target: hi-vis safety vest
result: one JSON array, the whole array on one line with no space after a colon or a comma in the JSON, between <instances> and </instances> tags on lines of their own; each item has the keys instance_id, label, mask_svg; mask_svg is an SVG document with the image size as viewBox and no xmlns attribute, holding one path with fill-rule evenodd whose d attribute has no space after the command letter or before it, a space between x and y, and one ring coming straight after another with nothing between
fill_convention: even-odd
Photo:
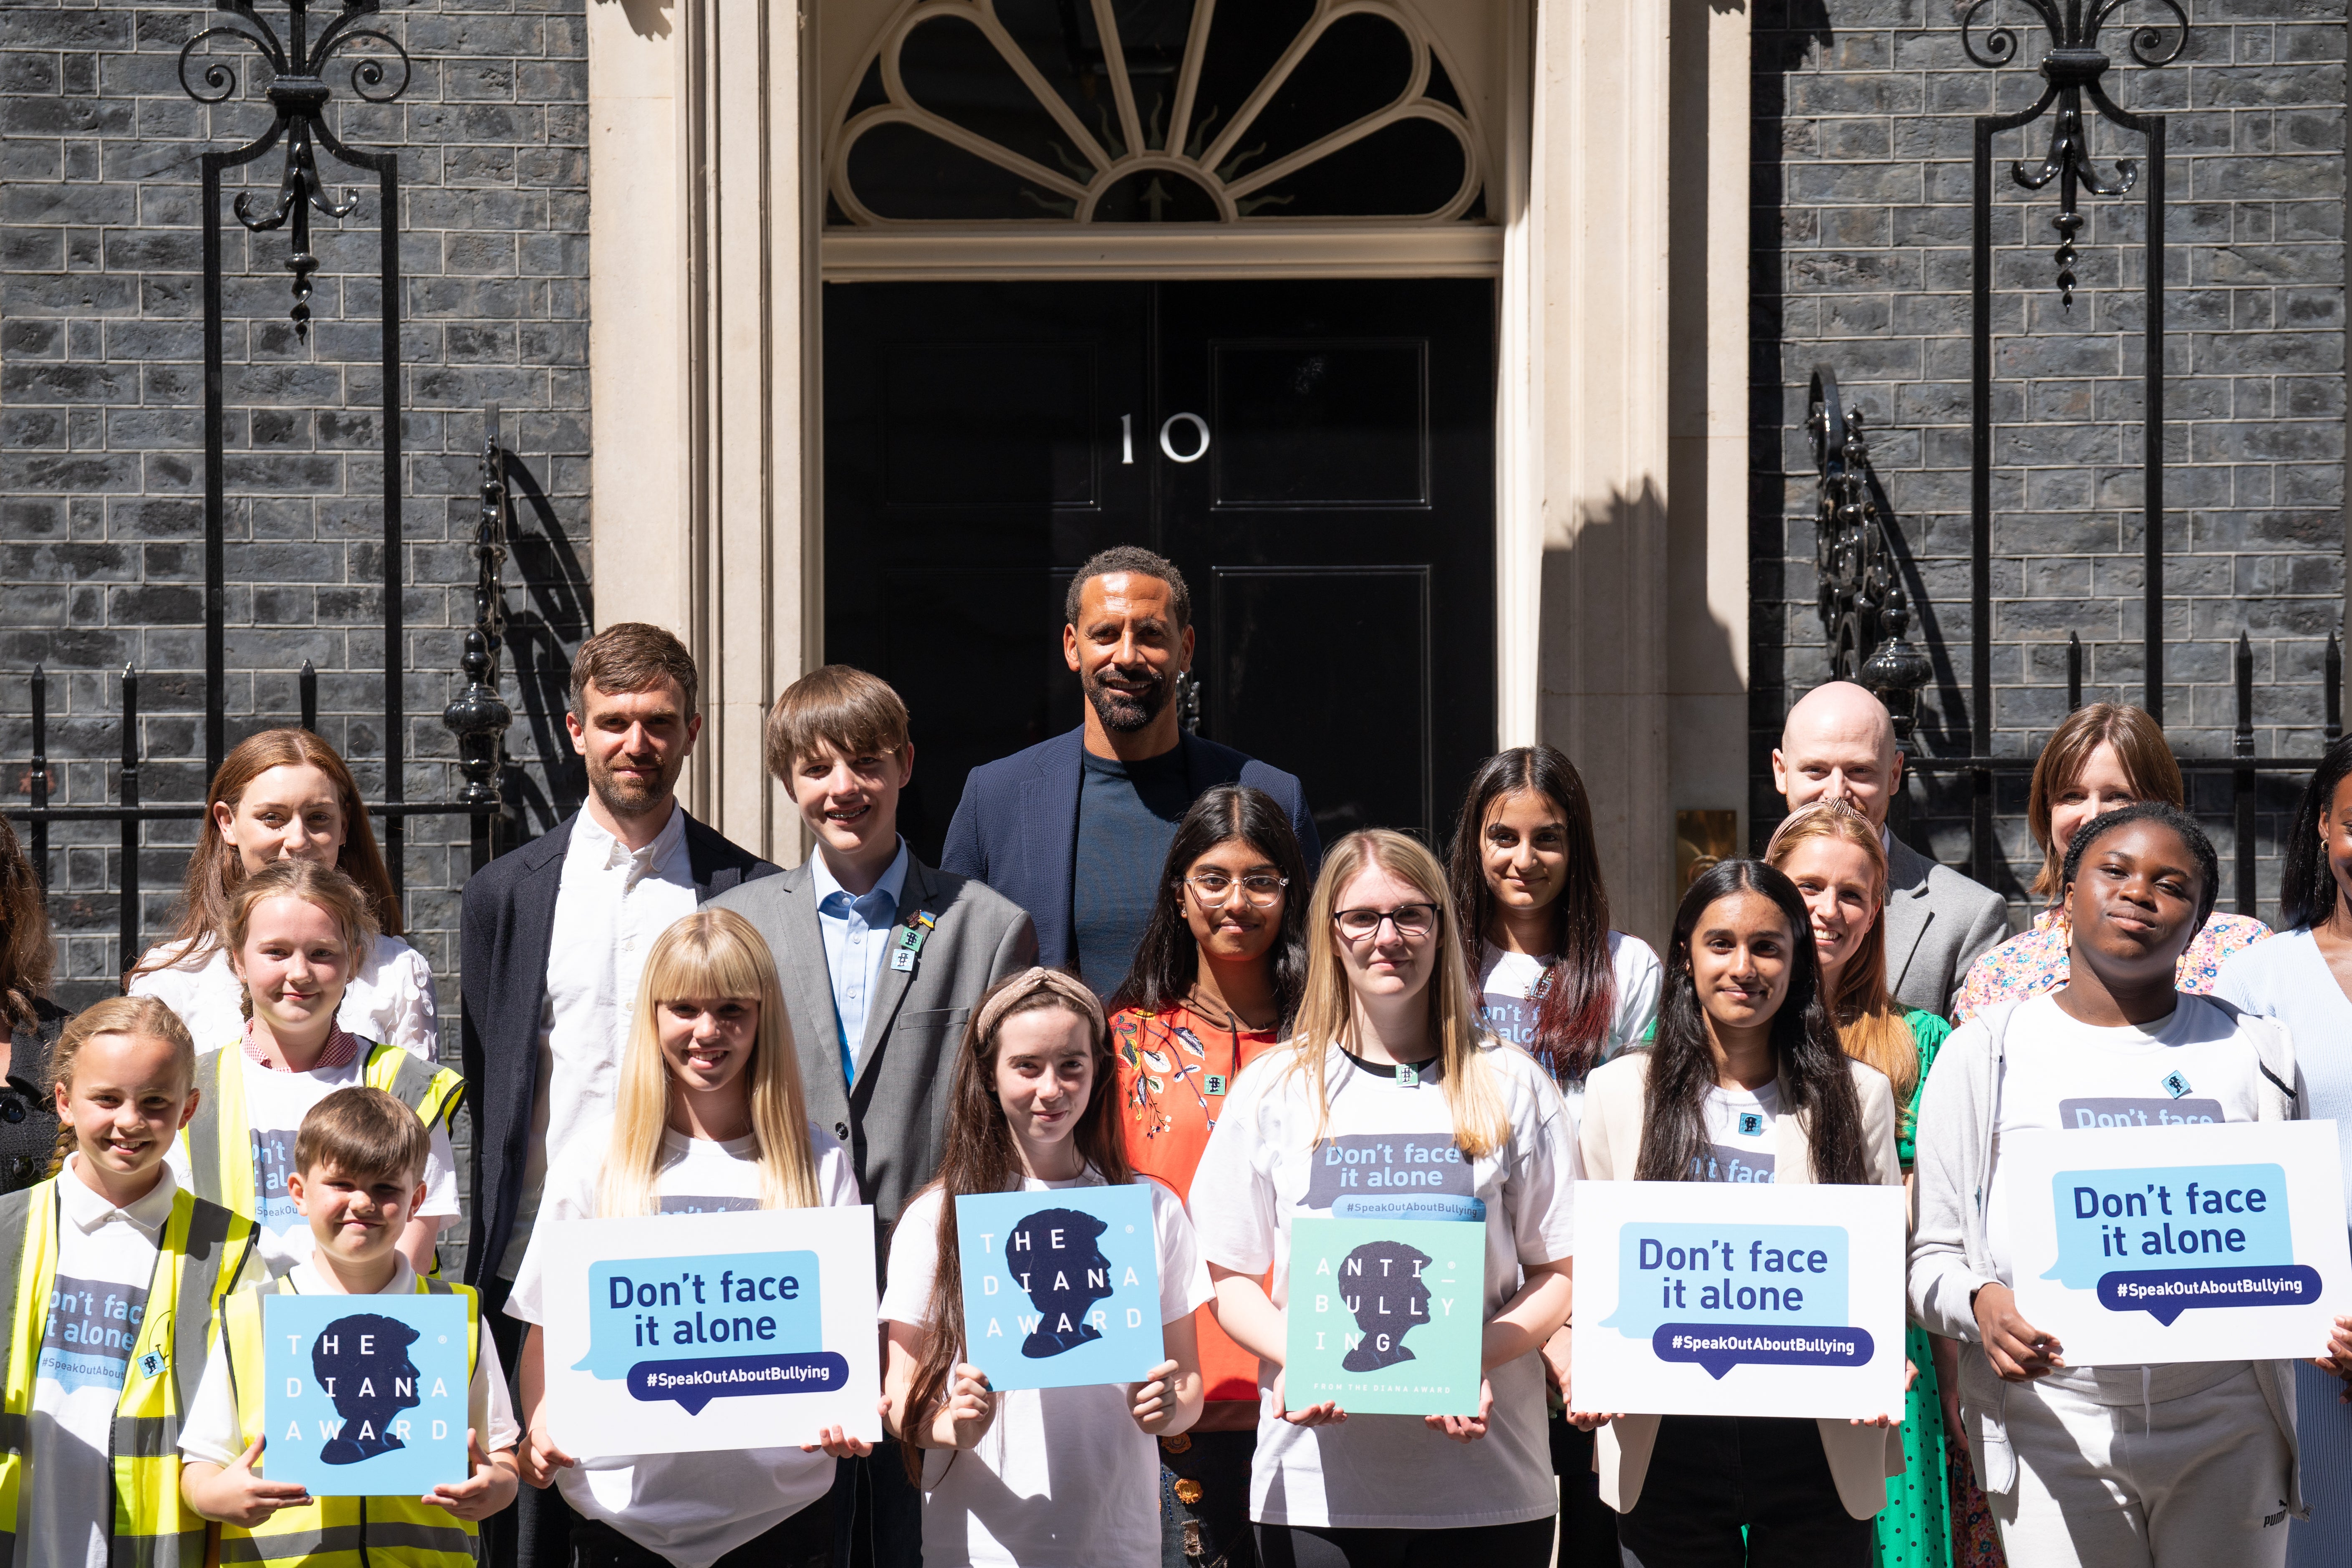
<instances>
[{"instance_id":1,"label":"hi-vis safety vest","mask_svg":"<svg viewBox=\"0 0 2352 1568\"><path fill-rule=\"evenodd\" d=\"M394 1561L407 1568L475 1568L476 1525L437 1506L406 1496L314 1498L306 1507L280 1510L256 1528L222 1524L219 1560L222 1564L300 1564L304 1568L355 1568ZM283 1278L232 1297L222 1305L219 1354L226 1358L244 1447L264 1436L264 1296L296 1293L289 1280ZM417 1294L460 1294L467 1305L467 1373L471 1378L479 1349L479 1304L472 1289L419 1277ZM266 1450L260 1467L266 1479L268 1464Z\"/></svg>"},{"instance_id":2,"label":"hi-vis safety vest","mask_svg":"<svg viewBox=\"0 0 2352 1568\"><path fill-rule=\"evenodd\" d=\"M202 1095L196 1112L182 1134L197 1194L247 1216L258 1214L250 1120L246 1102L241 1043L200 1056L194 1081ZM465 1079L454 1071L427 1065L402 1047L362 1042L367 1051L361 1079L366 1086L389 1092L415 1110L429 1131L443 1125L454 1115L465 1090Z\"/></svg>"},{"instance_id":3,"label":"hi-vis safety vest","mask_svg":"<svg viewBox=\"0 0 2352 1568\"><path fill-rule=\"evenodd\" d=\"M200 1568L205 1561L206 1522L183 1501L178 1447L181 1415L195 1394L211 1342L216 1307L257 1264L253 1222L180 1188L161 1237L145 1312L130 1356L111 1428L110 1455L114 1479L112 1558L115 1568ZM12 1302L0 1411L0 1557L20 1568L82 1558L90 1518L21 1520L37 1365L45 1334L58 1257L60 1204L55 1177L0 1199L0 1286Z\"/></svg>"}]
</instances>

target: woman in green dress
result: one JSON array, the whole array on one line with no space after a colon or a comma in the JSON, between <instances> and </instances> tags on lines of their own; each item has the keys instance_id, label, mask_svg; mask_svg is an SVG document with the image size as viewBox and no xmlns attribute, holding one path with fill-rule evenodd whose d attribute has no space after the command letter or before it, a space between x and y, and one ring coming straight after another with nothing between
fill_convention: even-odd
<instances>
[{"instance_id":1,"label":"woman in green dress","mask_svg":"<svg viewBox=\"0 0 2352 1568\"><path fill-rule=\"evenodd\" d=\"M1883 921L1887 874L1879 832L1842 800L1811 804L1785 819L1771 838L1766 858L1796 884L1811 916L1822 984L1847 1053L1885 1073L1903 1110L1898 1128L1898 1151L1908 1184L1919 1091L1937 1048L1951 1030L1948 1021L1923 1011L1899 1012L1886 991ZM1888 1501L1876 1521L1877 1563L1884 1568L1952 1568L1945 1451L1948 1414L1939 1390L1951 1384L1953 1349L1914 1324L1907 1328L1906 1352L1915 1373L1907 1395L1904 1432L1905 1472L1888 1480Z\"/></svg>"}]
</instances>

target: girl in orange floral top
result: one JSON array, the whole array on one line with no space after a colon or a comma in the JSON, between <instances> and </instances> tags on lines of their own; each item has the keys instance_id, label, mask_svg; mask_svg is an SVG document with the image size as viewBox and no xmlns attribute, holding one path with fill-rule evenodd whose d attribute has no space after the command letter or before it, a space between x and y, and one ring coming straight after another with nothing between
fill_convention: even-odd
<instances>
[{"instance_id":1,"label":"girl in orange floral top","mask_svg":"<svg viewBox=\"0 0 2352 1568\"><path fill-rule=\"evenodd\" d=\"M2135 706L2096 702L2076 710L2058 727L2041 753L2032 777L2028 809L2029 826L2046 857L2032 892L2054 901L2061 893L2061 866L2074 832L2103 813L2143 801L2158 800L2185 810L2185 789L2180 771L2156 720ZM1999 1001L2036 995L2064 984L2069 977L2071 934L2063 907L2053 901L2025 931L1978 959L1959 991L1954 1015L1958 1023ZM2183 992L2210 994L2224 961L2273 933L2258 919L2214 911L2179 960L2177 987Z\"/></svg>"},{"instance_id":2,"label":"girl in orange floral top","mask_svg":"<svg viewBox=\"0 0 2352 1568\"><path fill-rule=\"evenodd\" d=\"M1203 793L1182 818L1163 868L1160 888L1129 973L1111 999L1109 1026L1118 1077L1119 1115L1130 1163L1184 1195L1233 1083L1246 1064L1278 1043L1297 1006L1307 967L1305 924L1311 880L1287 816L1271 796L1253 788L1223 784ZM1206 1403L1201 1418L1183 1435L1161 1439L1163 1531L1189 1558L1242 1568L1255 1562L1248 1509L1259 1400L1257 1362L1202 1313L1197 1333Z\"/></svg>"}]
</instances>

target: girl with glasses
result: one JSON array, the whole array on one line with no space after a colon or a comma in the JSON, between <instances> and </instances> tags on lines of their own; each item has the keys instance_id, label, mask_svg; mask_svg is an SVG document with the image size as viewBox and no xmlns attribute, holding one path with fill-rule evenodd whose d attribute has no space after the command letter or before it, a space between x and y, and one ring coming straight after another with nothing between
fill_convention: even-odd
<instances>
[{"instance_id":1,"label":"girl with glasses","mask_svg":"<svg viewBox=\"0 0 2352 1568\"><path fill-rule=\"evenodd\" d=\"M1196 799L1178 827L1133 968L1110 1001L1109 1026L1117 1068L1118 1122L1131 1166L1188 1197L1201 1153L1244 1066L1275 1047L1298 1005L1307 967L1306 931L1309 878L1288 817L1269 795L1243 785L1219 785ZM1206 1404L1190 1432L1160 1439L1162 1529L1189 1556L1243 1568L1255 1562L1248 1517L1249 1479L1257 1421L1257 1361L1205 1317L1199 1323L1199 1346Z\"/></svg>"},{"instance_id":2,"label":"girl with glasses","mask_svg":"<svg viewBox=\"0 0 2352 1568\"><path fill-rule=\"evenodd\" d=\"M1365 831L1344 837L1328 854L1307 915L1307 970L1291 1045L1246 1068L1211 1133L1191 1196L1223 1330L1259 1361L1260 1399L1251 1508L1266 1568L1540 1568L1549 1561L1556 1498L1545 1423L1542 1347L1565 1319L1570 1301L1572 1184L1579 1173L1572 1113L1533 1058L1480 1031L1454 910L1438 861L1419 843L1394 832ZM1316 1174L1341 1152L1354 1163L1411 1164L1435 1173L1443 1191L1419 1185L1405 1199L1418 1219L1439 1208L1484 1229L1484 1387L1477 1416L1352 1415L1331 1402L1294 1408L1283 1386L1293 1220L1331 1215L1338 1194ZM1361 1191L1349 1195L1353 1215L1376 1218Z\"/></svg>"},{"instance_id":3,"label":"girl with glasses","mask_svg":"<svg viewBox=\"0 0 2352 1568\"><path fill-rule=\"evenodd\" d=\"M1507 750L1482 763L1465 798L1450 851L1449 884L1486 1028L1501 1039L1524 1047L1549 1071L1572 1105L1580 1102L1590 1070L1645 1037L1654 1024L1662 969L1655 952L1639 938L1613 930L1584 786L1573 763L1554 747L1539 745ZM1564 1331L1545 1352L1555 1391L1549 1438L1562 1497L1561 1563L1616 1563L1615 1516L1599 1500L1592 1461L1594 1437L1567 1420L1568 1336Z\"/></svg>"},{"instance_id":4,"label":"girl with glasses","mask_svg":"<svg viewBox=\"0 0 2352 1568\"><path fill-rule=\"evenodd\" d=\"M1806 906L1790 879L1759 860L1722 861L1696 879L1675 913L1655 1046L1609 1063L1591 1075L1581 1129L1583 1164L1594 1179L1899 1184L1894 1094L1884 1073L1846 1055L1827 1008ZM1901 1470L1900 1437L1888 1415L1869 1426L1833 1420L1640 1415L1615 1416L1598 1441L1601 1497L1617 1511L1625 1568L1733 1568L1739 1563L1863 1568L1873 1560L1874 1516L1885 1503L1885 1477Z\"/></svg>"}]
</instances>

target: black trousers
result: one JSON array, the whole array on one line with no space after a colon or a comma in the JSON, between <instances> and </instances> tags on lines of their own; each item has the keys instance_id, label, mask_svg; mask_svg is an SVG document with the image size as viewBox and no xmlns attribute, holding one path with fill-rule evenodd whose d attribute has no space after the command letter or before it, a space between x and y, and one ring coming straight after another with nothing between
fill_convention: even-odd
<instances>
[{"instance_id":1,"label":"black trousers","mask_svg":"<svg viewBox=\"0 0 2352 1568\"><path fill-rule=\"evenodd\" d=\"M520 1486L515 1504L483 1521L480 1528L482 1561L491 1568L567 1568L572 1556L572 1534L577 1517L554 1485L541 1490L526 1484ZM520 1373L521 1345L530 1326L503 1311L512 1283L491 1273L481 1284L479 1309L499 1354L517 1412L521 1408Z\"/></svg>"},{"instance_id":2,"label":"black trousers","mask_svg":"<svg viewBox=\"0 0 2352 1568\"><path fill-rule=\"evenodd\" d=\"M713 1568L829 1568L833 1559L834 1530L829 1498L820 1498L763 1533L720 1557ZM671 1568L669 1561L600 1521L579 1519L572 1527L571 1568Z\"/></svg>"},{"instance_id":3,"label":"black trousers","mask_svg":"<svg viewBox=\"0 0 2352 1568\"><path fill-rule=\"evenodd\" d=\"M1447 1529L1332 1528L1259 1524L1256 1528L1259 1554L1265 1568L1547 1568L1552 1545L1554 1520L1549 1517L1515 1524Z\"/></svg>"},{"instance_id":4,"label":"black trousers","mask_svg":"<svg viewBox=\"0 0 2352 1568\"><path fill-rule=\"evenodd\" d=\"M1594 1465L1595 1434L1580 1430L1559 1414L1553 1414L1549 1421L1550 1450L1560 1495L1558 1568L1616 1568L1619 1562L1618 1515L1601 1500Z\"/></svg>"},{"instance_id":5,"label":"black trousers","mask_svg":"<svg viewBox=\"0 0 2352 1568\"><path fill-rule=\"evenodd\" d=\"M921 1568L922 1490L906 1476L900 1444L887 1437L868 1458L839 1459L830 1500L835 1568Z\"/></svg>"},{"instance_id":6,"label":"black trousers","mask_svg":"<svg viewBox=\"0 0 2352 1568\"><path fill-rule=\"evenodd\" d=\"M1636 1507L1617 1522L1623 1568L1869 1568L1874 1554L1874 1521L1851 1518L1842 1504L1813 1419L1664 1416Z\"/></svg>"}]
</instances>

